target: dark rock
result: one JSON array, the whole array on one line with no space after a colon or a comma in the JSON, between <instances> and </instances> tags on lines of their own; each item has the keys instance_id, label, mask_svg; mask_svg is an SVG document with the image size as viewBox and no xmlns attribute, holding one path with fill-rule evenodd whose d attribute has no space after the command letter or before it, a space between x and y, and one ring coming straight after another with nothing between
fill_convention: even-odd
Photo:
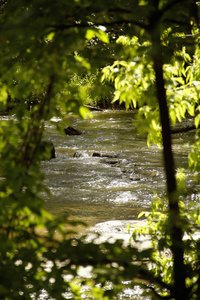
<instances>
[{"instance_id":1,"label":"dark rock","mask_svg":"<svg viewBox=\"0 0 200 300\"><path fill-rule=\"evenodd\" d=\"M102 157L109 158L117 158L120 156L117 154L102 154Z\"/></svg>"},{"instance_id":2,"label":"dark rock","mask_svg":"<svg viewBox=\"0 0 200 300\"><path fill-rule=\"evenodd\" d=\"M52 148L50 150L51 154L51 158L56 158L55 149L54 144L53 146L53 142L50 146Z\"/></svg>"},{"instance_id":3,"label":"dark rock","mask_svg":"<svg viewBox=\"0 0 200 300\"><path fill-rule=\"evenodd\" d=\"M92 157L102 157L100 153L98 152L94 152L92 155Z\"/></svg>"},{"instance_id":4,"label":"dark rock","mask_svg":"<svg viewBox=\"0 0 200 300\"><path fill-rule=\"evenodd\" d=\"M74 153L73 157L77 158L82 157L82 153L77 151L77 152Z\"/></svg>"},{"instance_id":5,"label":"dark rock","mask_svg":"<svg viewBox=\"0 0 200 300\"><path fill-rule=\"evenodd\" d=\"M53 142L49 141L43 141L41 144L42 149L44 154L43 155L43 160L49 160L55 158L56 158L55 148Z\"/></svg>"},{"instance_id":6,"label":"dark rock","mask_svg":"<svg viewBox=\"0 0 200 300\"><path fill-rule=\"evenodd\" d=\"M66 135L70 135L71 136L76 135L80 135L83 133L81 131L74 128L70 126L64 129Z\"/></svg>"},{"instance_id":7,"label":"dark rock","mask_svg":"<svg viewBox=\"0 0 200 300\"><path fill-rule=\"evenodd\" d=\"M85 152L82 152L78 151L74 153L73 157L76 158L86 158L90 156Z\"/></svg>"},{"instance_id":8,"label":"dark rock","mask_svg":"<svg viewBox=\"0 0 200 300\"><path fill-rule=\"evenodd\" d=\"M116 166L119 162L119 160L117 159L111 158L113 159L108 158L104 158L99 162L110 165L115 165Z\"/></svg>"},{"instance_id":9,"label":"dark rock","mask_svg":"<svg viewBox=\"0 0 200 300\"><path fill-rule=\"evenodd\" d=\"M97 152L94 152L92 155L92 157L96 157L109 158L116 158L119 156L116 154L112 154L114 155L110 154L106 154Z\"/></svg>"}]
</instances>

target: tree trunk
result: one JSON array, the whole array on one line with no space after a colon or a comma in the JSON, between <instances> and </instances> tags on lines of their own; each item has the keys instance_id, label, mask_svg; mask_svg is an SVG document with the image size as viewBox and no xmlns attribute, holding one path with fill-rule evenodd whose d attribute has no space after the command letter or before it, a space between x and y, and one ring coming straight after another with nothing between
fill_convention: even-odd
<instances>
[{"instance_id":1,"label":"tree trunk","mask_svg":"<svg viewBox=\"0 0 200 300\"><path fill-rule=\"evenodd\" d=\"M166 176L167 190L169 205L169 219L170 223L171 235L172 246L171 248L173 256L174 272L174 293L173 297L177 300L184 300L188 299L187 295L187 291L185 283L184 253L184 250L182 236L182 231L177 193L177 188L176 183L174 161L172 150L171 139L171 134L169 114L166 96L166 92L164 83L163 72L162 48L160 39L160 35L157 29L152 30L152 43L153 53L152 55L156 80L157 97L160 113L160 119L162 128L163 150L164 165L165 169Z\"/></svg>"}]
</instances>

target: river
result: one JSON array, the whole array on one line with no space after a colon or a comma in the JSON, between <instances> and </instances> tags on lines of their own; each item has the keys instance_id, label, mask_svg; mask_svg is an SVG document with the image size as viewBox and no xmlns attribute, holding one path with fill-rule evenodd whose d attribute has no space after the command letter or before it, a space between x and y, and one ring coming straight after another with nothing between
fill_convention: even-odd
<instances>
[{"instance_id":1,"label":"river","mask_svg":"<svg viewBox=\"0 0 200 300\"><path fill-rule=\"evenodd\" d=\"M166 189L166 185L162 157L162 150L153 144L150 149L147 147L146 138L138 133L138 123L135 111L110 110L106 110L102 112L93 112L93 119L79 120L73 117L68 118L68 124L64 124L64 121L54 118L46 125L44 138L53 142L56 152L56 158L49 161L42 161L42 170L45 175L45 182L51 192L51 196L45 196L46 209L55 215L62 214L67 214L74 219L86 222L90 227L101 222L120 220L137 220L138 214L142 211L149 211L151 206L151 201L155 191L160 195L164 194ZM195 132L191 132L178 134L173 135L173 147L175 158L176 167L187 167L187 157L190 146L190 142L194 140ZM138 296L143 292L137 286L133 289L124 291L124 296L119 299L150 299ZM81 135L71 136L64 135L64 127L69 125L83 132ZM63 128L59 133L55 128L58 123ZM94 153L99 153L101 157L93 156ZM191 122L191 120L185 120L186 124ZM81 227L79 233L85 232ZM186 201L192 198L192 192L189 197ZM46 299L44 294L40 299ZM194 187L198 190L198 185Z\"/></svg>"},{"instance_id":2,"label":"river","mask_svg":"<svg viewBox=\"0 0 200 300\"><path fill-rule=\"evenodd\" d=\"M44 162L42 166L46 179L45 178L46 185L51 189L52 196L45 199L47 209L54 214L68 214L76 219L84 221L89 225L110 220L135 220L141 211L150 209L151 200L156 190L159 194L165 193L165 179L162 158L162 150L153 145L148 149L145 137L138 134L138 124L135 111L105 110L104 112L93 112L93 119L79 120L71 118L71 126L82 131L82 135L70 136L56 132L54 124L61 121L54 119L46 127L46 138L53 142L56 150L56 158L49 161ZM173 135L173 146L175 153L177 167L185 167L187 164L187 157L188 147L183 145L190 139L194 139L194 133ZM99 153L104 157L92 157L95 152ZM80 157L74 157L75 152Z\"/></svg>"}]
</instances>

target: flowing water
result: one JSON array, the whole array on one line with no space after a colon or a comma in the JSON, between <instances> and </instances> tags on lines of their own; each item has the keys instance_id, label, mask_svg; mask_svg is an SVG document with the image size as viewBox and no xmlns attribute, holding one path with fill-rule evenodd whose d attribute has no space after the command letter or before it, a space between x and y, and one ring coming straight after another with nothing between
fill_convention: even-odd
<instances>
[{"instance_id":1,"label":"flowing water","mask_svg":"<svg viewBox=\"0 0 200 300\"><path fill-rule=\"evenodd\" d=\"M57 132L53 123L62 123L62 121L57 119L51 120L54 122L46 124L45 139L53 141L56 151L56 158L42 163L42 169L45 175L45 182L51 192L51 196L46 196L45 200L47 209L54 214L68 214L74 218L85 222L91 226L100 222L111 220L136 220L139 212L146 210L150 210L151 200L156 190L160 194L164 194L166 186L162 158L162 150L155 146L148 148L146 142L146 138L138 134L138 125L135 112L131 111L115 111L108 110L101 112L94 112L94 118L81 121L71 118L71 125L77 129L82 130L82 135L68 136ZM187 167L187 156L189 149L189 141L194 140L194 132L179 134L173 136L173 146L175 157L177 167ZM140 297L141 289L136 287L133 289L124 291L124 296L119 299L150 299ZM99 152L99 157L92 155ZM40 299L46 299L44 294Z\"/></svg>"},{"instance_id":2,"label":"flowing water","mask_svg":"<svg viewBox=\"0 0 200 300\"><path fill-rule=\"evenodd\" d=\"M93 112L94 118L81 121L72 119L71 126L82 131L82 135L68 136L56 132L52 124L47 124L46 137L53 142L56 150L56 158L43 163L43 169L46 176L46 184L51 189L52 196L46 199L46 205L48 210L55 214L62 213L68 213L73 217L86 222L90 225L109 220L132 220L137 219L138 213L141 211L150 209L151 201L155 191L162 194L165 190L165 180L162 159L162 151L157 146L147 147L146 138L137 133L138 124L133 111L119 111L107 110L103 112ZM174 138L174 146L176 150L176 158L178 166L185 166L187 163L187 149L183 149L184 142L180 134ZM94 157L93 154L98 152L103 157ZM75 152L77 157L74 157Z\"/></svg>"}]
</instances>

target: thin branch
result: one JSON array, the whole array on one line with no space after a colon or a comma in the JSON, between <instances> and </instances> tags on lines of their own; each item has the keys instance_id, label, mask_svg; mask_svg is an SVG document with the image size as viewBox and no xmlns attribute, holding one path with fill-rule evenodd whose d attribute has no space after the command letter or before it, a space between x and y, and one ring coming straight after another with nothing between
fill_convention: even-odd
<instances>
[{"instance_id":1,"label":"thin branch","mask_svg":"<svg viewBox=\"0 0 200 300\"><path fill-rule=\"evenodd\" d=\"M184 38L191 37L195 37L200 35L200 32L193 34L187 34L175 36L178 38Z\"/></svg>"},{"instance_id":2,"label":"thin branch","mask_svg":"<svg viewBox=\"0 0 200 300\"><path fill-rule=\"evenodd\" d=\"M141 22L136 21L132 20L127 20L121 19L123 20L118 20L110 22L99 22L90 24L88 23L78 23L74 22L73 24L68 25L64 24L56 25L49 25L48 27L52 28L57 31L60 30L62 30L74 28L89 28L97 26L110 26L124 24L130 24L138 26L144 29L147 29L148 27L147 25Z\"/></svg>"},{"instance_id":3,"label":"thin branch","mask_svg":"<svg viewBox=\"0 0 200 300\"><path fill-rule=\"evenodd\" d=\"M175 25L186 26L190 25L190 23L178 20L170 19L166 19L163 21L174 24Z\"/></svg>"}]
</instances>

